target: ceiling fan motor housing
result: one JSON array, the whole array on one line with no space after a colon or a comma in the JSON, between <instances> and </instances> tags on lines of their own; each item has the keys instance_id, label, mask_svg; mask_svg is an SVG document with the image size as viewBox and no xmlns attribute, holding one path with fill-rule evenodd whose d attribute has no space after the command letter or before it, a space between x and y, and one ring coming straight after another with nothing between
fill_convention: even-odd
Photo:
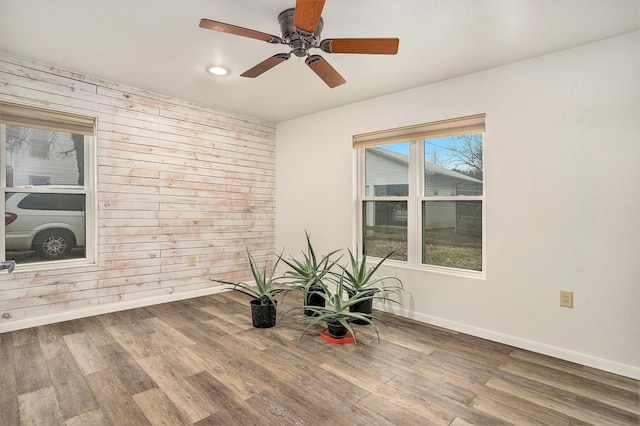
<instances>
[{"instance_id":1,"label":"ceiling fan motor housing","mask_svg":"<svg viewBox=\"0 0 640 426\"><path fill-rule=\"evenodd\" d=\"M295 8L291 8L285 10L278 15L278 20L280 24L282 38L285 44L288 44L292 49L292 53L299 57L304 57L308 55L308 50L312 47L318 47L321 37L321 32L323 28L323 19L320 17L316 31L313 33L307 33L304 31L298 29L294 26Z\"/></svg>"}]
</instances>

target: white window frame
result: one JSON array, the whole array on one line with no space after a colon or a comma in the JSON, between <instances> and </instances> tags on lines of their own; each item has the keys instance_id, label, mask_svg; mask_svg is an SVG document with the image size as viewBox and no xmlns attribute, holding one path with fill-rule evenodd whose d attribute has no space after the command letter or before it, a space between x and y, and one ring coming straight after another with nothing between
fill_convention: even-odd
<instances>
[{"instance_id":1,"label":"white window frame","mask_svg":"<svg viewBox=\"0 0 640 426\"><path fill-rule=\"evenodd\" d=\"M7 192L52 193L76 193L85 195L85 257L73 259L49 260L40 262L20 263L16 265L15 271L38 270L64 268L76 265L80 266L95 265L97 257L97 157L96 140L97 118L82 116L64 111L0 102L0 190L2 194L2 208L3 214L5 209L4 197ZM35 191L31 188L7 187L6 174L6 128L8 124L19 125L25 127L34 127L71 133L83 132L84 136L85 147L84 152L84 184L82 189L66 189L39 187ZM12 260L2 258L5 254L5 223L3 220L0 224L0 260ZM12 115L14 110L27 116L26 123L22 123L20 118L14 119ZM54 122L57 117L66 123L58 125ZM87 125L90 121L93 133L88 135L89 131ZM32 113L34 122L30 124L28 116ZM77 126L78 132L73 130Z\"/></svg>"},{"instance_id":2,"label":"white window frame","mask_svg":"<svg viewBox=\"0 0 640 426\"><path fill-rule=\"evenodd\" d=\"M484 160L486 156L486 133L484 129L484 114L475 116L463 117L456 119L405 128L394 129L363 135L354 136L354 147L357 151L357 181L356 236L360 256L363 250L363 206L366 201L407 201L407 261L388 259L386 263L395 266L474 278L485 279L487 270L486 205L486 184L483 184L483 194L479 196L425 196L424 185L424 141L433 138L442 136L441 134L431 135L421 130L424 127L434 126L438 130L440 123L468 119L481 119L482 125L478 127L471 127L466 131L459 131L449 135L456 135L478 133L482 134L483 152L483 169L486 164ZM482 205L482 271L425 264L422 263L423 253L422 234L422 203L431 201L480 201ZM409 187L408 196L365 196L365 148L401 142L409 142ZM409 138L401 139L405 133ZM375 135L383 135L377 139Z\"/></svg>"}]
</instances>

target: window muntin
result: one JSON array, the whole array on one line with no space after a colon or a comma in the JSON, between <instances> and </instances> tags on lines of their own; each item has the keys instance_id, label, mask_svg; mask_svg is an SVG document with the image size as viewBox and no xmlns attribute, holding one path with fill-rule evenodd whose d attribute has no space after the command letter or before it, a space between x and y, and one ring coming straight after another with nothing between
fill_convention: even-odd
<instances>
[{"instance_id":1,"label":"window muntin","mask_svg":"<svg viewBox=\"0 0 640 426\"><path fill-rule=\"evenodd\" d=\"M14 259L18 265L23 264L49 263L53 261L79 258L92 262L95 257L95 224L94 189L95 181L92 177L95 170L93 152L93 137L95 122L93 118L0 102L0 151L3 155L0 162L2 190L5 194L5 221L0 227L2 233L0 248L5 259Z\"/></svg>"},{"instance_id":2,"label":"window muntin","mask_svg":"<svg viewBox=\"0 0 640 426\"><path fill-rule=\"evenodd\" d=\"M483 153L484 114L473 116L355 136L353 148L359 148L360 186L360 241L367 256L383 257L392 249L404 254L394 258L415 266L472 275L485 273ZM384 176L374 186L371 170L377 170L377 176ZM415 138L407 142L393 143L408 135ZM381 203L402 203L402 208L385 206ZM399 182L400 177L408 177L406 184ZM400 246L398 235L402 235ZM395 145L403 145L402 150Z\"/></svg>"}]
</instances>

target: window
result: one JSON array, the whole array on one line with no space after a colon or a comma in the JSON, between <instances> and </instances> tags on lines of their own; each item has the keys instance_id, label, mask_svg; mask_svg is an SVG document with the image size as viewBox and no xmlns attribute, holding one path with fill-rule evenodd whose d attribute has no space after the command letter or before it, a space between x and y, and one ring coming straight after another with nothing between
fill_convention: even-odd
<instances>
[{"instance_id":1,"label":"window","mask_svg":"<svg viewBox=\"0 0 640 426\"><path fill-rule=\"evenodd\" d=\"M364 253L372 257L383 257L392 252L391 259L426 268L467 273L474 275L485 273L483 156L484 114L438 122L354 136L354 146L358 151L359 177L359 213L360 243Z\"/></svg>"},{"instance_id":2,"label":"window","mask_svg":"<svg viewBox=\"0 0 640 426\"><path fill-rule=\"evenodd\" d=\"M51 184L50 179L50 177L46 176L38 176L30 175L29 178L29 184L32 185L47 185ZM11 186L13 185L9 185L7 186Z\"/></svg>"},{"instance_id":3,"label":"window","mask_svg":"<svg viewBox=\"0 0 640 426\"><path fill-rule=\"evenodd\" d=\"M93 148L95 122L93 118L7 103L0 102L0 134L1 170L0 181L5 201L3 206L5 221L0 227L2 234L0 245L4 259L13 259L18 264L50 262L61 260L76 259L92 262L95 257L95 210L93 206L95 189Z\"/></svg>"}]
</instances>

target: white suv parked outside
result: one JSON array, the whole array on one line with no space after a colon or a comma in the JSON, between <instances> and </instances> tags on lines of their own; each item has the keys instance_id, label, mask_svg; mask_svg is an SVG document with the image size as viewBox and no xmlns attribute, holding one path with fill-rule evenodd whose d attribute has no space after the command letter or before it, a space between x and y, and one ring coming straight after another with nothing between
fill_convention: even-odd
<instances>
[{"instance_id":1,"label":"white suv parked outside","mask_svg":"<svg viewBox=\"0 0 640 426\"><path fill-rule=\"evenodd\" d=\"M34 250L41 257L49 260L53 260L64 257L75 247L85 247L85 194L53 193L34 193L8 192L5 196L5 251L25 251ZM64 187L66 188L81 189L78 187Z\"/></svg>"}]
</instances>

